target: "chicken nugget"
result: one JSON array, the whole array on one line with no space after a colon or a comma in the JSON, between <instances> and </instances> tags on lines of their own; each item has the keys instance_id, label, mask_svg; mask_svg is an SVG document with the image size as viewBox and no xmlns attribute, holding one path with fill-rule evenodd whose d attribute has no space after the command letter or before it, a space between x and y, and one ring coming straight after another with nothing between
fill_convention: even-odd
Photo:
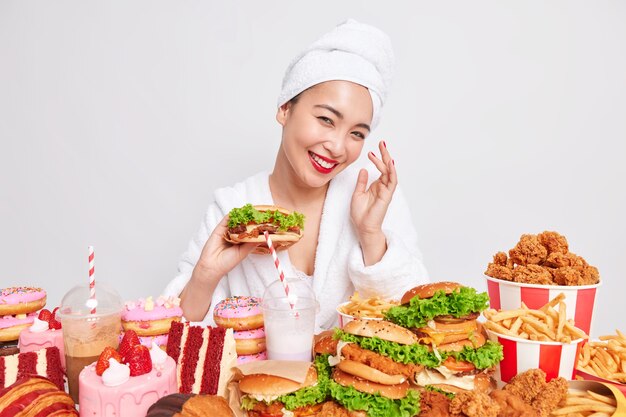
<instances>
[{"instance_id":1,"label":"chicken nugget","mask_svg":"<svg viewBox=\"0 0 626 417\"><path fill-rule=\"evenodd\" d=\"M523 234L516 246L509 251L509 256L515 264L519 265L540 264L544 262L548 254L548 250L540 242L537 235L527 234Z\"/></svg>"},{"instance_id":2,"label":"chicken nugget","mask_svg":"<svg viewBox=\"0 0 626 417\"><path fill-rule=\"evenodd\" d=\"M583 285L582 282L584 282L582 275L580 270L574 267L566 266L565 267L557 268L554 272L554 281L559 285L571 286L578 285Z\"/></svg>"},{"instance_id":3,"label":"chicken nugget","mask_svg":"<svg viewBox=\"0 0 626 417\"><path fill-rule=\"evenodd\" d=\"M528 265L526 266L517 266L513 271L513 281L521 283L533 284L548 285L554 285L553 278L551 274L547 269L542 267L538 265Z\"/></svg>"},{"instance_id":4,"label":"chicken nugget","mask_svg":"<svg viewBox=\"0 0 626 417\"><path fill-rule=\"evenodd\" d=\"M538 235L538 239L541 244L547 249L549 254L558 253L567 254L569 251L568 243L566 238L558 233L553 231L544 231Z\"/></svg>"},{"instance_id":5,"label":"chicken nugget","mask_svg":"<svg viewBox=\"0 0 626 417\"><path fill-rule=\"evenodd\" d=\"M503 390L493 390L490 395L492 399L497 402L501 410L497 417L538 417L538 414L532 406L524 401L518 396Z\"/></svg>"},{"instance_id":6,"label":"chicken nugget","mask_svg":"<svg viewBox=\"0 0 626 417\"><path fill-rule=\"evenodd\" d=\"M513 271L511 268L493 263L489 263L487 270L483 273L488 276L495 278L509 281L513 281Z\"/></svg>"},{"instance_id":7,"label":"chicken nugget","mask_svg":"<svg viewBox=\"0 0 626 417\"><path fill-rule=\"evenodd\" d=\"M540 369L532 369L515 376L504 388L504 390L518 396L526 403L531 404L532 400L542 391L544 390L547 384L546 381L546 373Z\"/></svg>"},{"instance_id":8,"label":"chicken nugget","mask_svg":"<svg viewBox=\"0 0 626 417\"><path fill-rule=\"evenodd\" d=\"M462 392L457 394L450 404L449 410L452 415L457 415L471 417L497 417L500 411L500 405L485 393L474 391L469 391L467 392Z\"/></svg>"},{"instance_id":9,"label":"chicken nugget","mask_svg":"<svg viewBox=\"0 0 626 417\"><path fill-rule=\"evenodd\" d=\"M589 265L583 269L581 274L582 276L581 285L590 285L598 283L600 278L598 269L593 266Z\"/></svg>"},{"instance_id":10,"label":"chicken nugget","mask_svg":"<svg viewBox=\"0 0 626 417\"><path fill-rule=\"evenodd\" d=\"M546 386L532 401L531 405L538 413L540 417L547 417L556 409L560 402L566 398L569 386L567 380L561 377L551 380Z\"/></svg>"}]
</instances>

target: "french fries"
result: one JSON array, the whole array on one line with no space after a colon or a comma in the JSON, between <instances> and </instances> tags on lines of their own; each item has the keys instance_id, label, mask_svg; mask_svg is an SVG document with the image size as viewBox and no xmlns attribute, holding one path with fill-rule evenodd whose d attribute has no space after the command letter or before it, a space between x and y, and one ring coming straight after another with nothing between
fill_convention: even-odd
<instances>
[{"instance_id":1,"label":"french fries","mask_svg":"<svg viewBox=\"0 0 626 417\"><path fill-rule=\"evenodd\" d=\"M523 303L521 309L502 311L491 309L487 310L483 313L487 320L483 325L488 329L500 334L536 341L551 341L565 343L570 343L576 339L587 339L588 337L584 332L574 326L573 320L566 318L566 305L563 300L566 297L561 293L537 310L530 309ZM620 345L626 356L626 344Z\"/></svg>"},{"instance_id":2,"label":"french fries","mask_svg":"<svg viewBox=\"0 0 626 417\"><path fill-rule=\"evenodd\" d=\"M342 313L359 318L384 318L384 313L392 307L400 304L396 301L385 300L378 297L373 297L365 299L360 297L357 291L350 298L350 302L338 308Z\"/></svg>"},{"instance_id":3,"label":"french fries","mask_svg":"<svg viewBox=\"0 0 626 417\"><path fill-rule=\"evenodd\" d=\"M616 410L616 402L615 398L599 394L592 391L578 391L570 390L566 399L556 410L552 411L551 416L580 416L584 417L593 416L612 416Z\"/></svg>"},{"instance_id":4,"label":"french fries","mask_svg":"<svg viewBox=\"0 0 626 417\"><path fill-rule=\"evenodd\" d=\"M616 329L616 334L612 335L600 336L600 341L591 341L583 346L578 362L577 368L582 371L609 380L621 383L626 383L626 336L620 331Z\"/></svg>"}]
</instances>

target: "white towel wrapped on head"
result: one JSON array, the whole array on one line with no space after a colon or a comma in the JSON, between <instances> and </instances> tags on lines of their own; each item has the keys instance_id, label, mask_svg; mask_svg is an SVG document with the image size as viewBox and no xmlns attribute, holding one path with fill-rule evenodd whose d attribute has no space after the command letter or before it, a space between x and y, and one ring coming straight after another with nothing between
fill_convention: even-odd
<instances>
[{"instance_id":1,"label":"white towel wrapped on head","mask_svg":"<svg viewBox=\"0 0 626 417\"><path fill-rule=\"evenodd\" d=\"M281 106L306 89L322 82L334 80L343 80L353 82L368 88L372 99L373 109L373 116L371 124L372 131L379 122L381 108L384 103L393 76L394 62L394 56L390 39L384 32L372 26L350 19L334 28L310 45L291 62L287 69L283 80L281 92L278 99L278 106Z\"/></svg>"}]
</instances>

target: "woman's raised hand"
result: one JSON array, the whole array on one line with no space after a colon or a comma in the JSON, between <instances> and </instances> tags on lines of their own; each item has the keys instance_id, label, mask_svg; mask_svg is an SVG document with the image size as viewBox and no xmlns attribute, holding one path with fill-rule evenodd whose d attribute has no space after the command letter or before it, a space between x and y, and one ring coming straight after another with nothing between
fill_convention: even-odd
<instances>
[{"instance_id":1,"label":"woman's raised hand","mask_svg":"<svg viewBox=\"0 0 626 417\"><path fill-rule=\"evenodd\" d=\"M368 176L367 170L363 169L359 172L356 186L352 197L350 215L356 229L363 252L365 264L370 265L380 261L386 250L386 239L382 231L382 225L394 192L397 186L397 175L394 162L387 149L385 142L381 140L379 147L381 156L380 160L372 151L367 156L381 173L380 177L367 188Z\"/></svg>"}]
</instances>

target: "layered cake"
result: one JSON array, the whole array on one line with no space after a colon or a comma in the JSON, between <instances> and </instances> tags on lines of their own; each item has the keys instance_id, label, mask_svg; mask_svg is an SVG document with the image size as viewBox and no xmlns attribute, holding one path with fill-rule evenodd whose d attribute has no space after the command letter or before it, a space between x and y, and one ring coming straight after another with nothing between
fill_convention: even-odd
<instances>
[{"instance_id":1,"label":"layered cake","mask_svg":"<svg viewBox=\"0 0 626 417\"><path fill-rule=\"evenodd\" d=\"M22 353L6 356L0 356L0 388L6 387L14 383L23 376L30 375L38 375L47 378L56 385L59 389L63 389L64 384L63 377L63 371L61 365L59 349L56 347L48 347L35 352Z\"/></svg>"},{"instance_id":2,"label":"layered cake","mask_svg":"<svg viewBox=\"0 0 626 417\"><path fill-rule=\"evenodd\" d=\"M150 350L138 343L137 335L131 345L122 340L119 353L112 348L106 348L98 361L84 368L79 375L79 402L82 416L121 417L144 416L150 406L162 397L177 392L176 371L176 362L161 349L154 344Z\"/></svg>"},{"instance_id":3,"label":"layered cake","mask_svg":"<svg viewBox=\"0 0 626 417\"><path fill-rule=\"evenodd\" d=\"M78 413L70 396L49 380L45 378L36 376L28 376L18 379L15 383L10 386L0 390L0 415L5 416L23 416L70 417L68 416L78 417Z\"/></svg>"},{"instance_id":4,"label":"layered cake","mask_svg":"<svg viewBox=\"0 0 626 417\"><path fill-rule=\"evenodd\" d=\"M63 335L60 322L56 318L56 308L53 314L44 308L39 314L31 326L21 331L19 335L19 349L20 353L33 352L48 347L56 346L59 349L62 367L65 369L65 359L63 339Z\"/></svg>"},{"instance_id":5,"label":"layered cake","mask_svg":"<svg viewBox=\"0 0 626 417\"><path fill-rule=\"evenodd\" d=\"M167 348L167 354L177 362L177 380L179 392L183 393L206 394L215 394L225 396L227 384L232 377L237 358L235 341L232 329L213 327L193 326L188 323L173 322L170 330Z\"/></svg>"}]
</instances>

